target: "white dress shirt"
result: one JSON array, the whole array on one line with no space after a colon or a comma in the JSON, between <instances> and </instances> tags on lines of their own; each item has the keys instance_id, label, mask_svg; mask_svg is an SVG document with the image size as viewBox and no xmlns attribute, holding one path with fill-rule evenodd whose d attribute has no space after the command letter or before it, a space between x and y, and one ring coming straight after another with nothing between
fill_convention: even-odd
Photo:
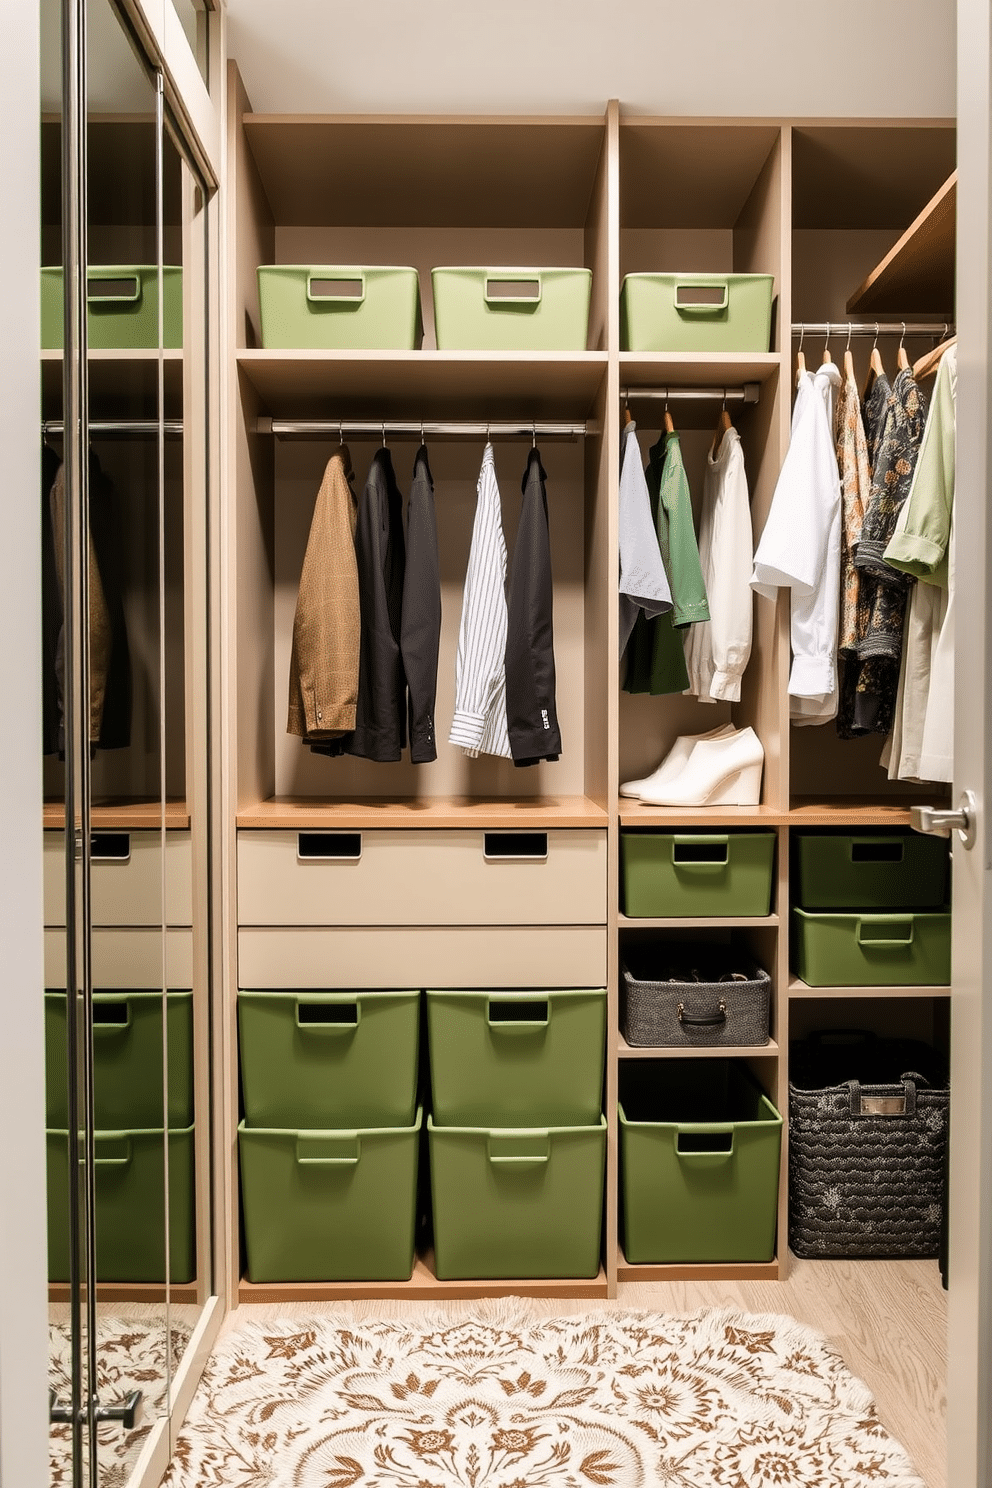
<instances>
[{"instance_id":1,"label":"white dress shirt","mask_svg":"<svg viewBox=\"0 0 992 1488\"><path fill-rule=\"evenodd\" d=\"M465 583L456 659L455 709L448 742L462 748L472 759L482 753L511 758L506 712L505 683L505 655L508 621L505 591L507 555L501 520L501 506L491 443L486 445L477 486L477 503Z\"/></svg>"}]
</instances>

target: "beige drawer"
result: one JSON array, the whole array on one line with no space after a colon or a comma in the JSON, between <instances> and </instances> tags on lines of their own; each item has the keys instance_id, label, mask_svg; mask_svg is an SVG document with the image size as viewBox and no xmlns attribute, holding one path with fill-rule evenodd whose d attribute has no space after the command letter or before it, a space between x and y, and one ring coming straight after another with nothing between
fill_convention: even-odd
<instances>
[{"instance_id":1,"label":"beige drawer","mask_svg":"<svg viewBox=\"0 0 992 1488\"><path fill-rule=\"evenodd\" d=\"M161 923L161 834L157 831L100 831L92 834L91 916L93 925L156 925ZM165 868L166 923L174 925L192 925L191 840L189 831L170 830L166 833ZM64 833L50 828L44 832L44 909L46 926L65 925L65 886Z\"/></svg>"},{"instance_id":2,"label":"beige drawer","mask_svg":"<svg viewBox=\"0 0 992 1488\"><path fill-rule=\"evenodd\" d=\"M577 829L519 833L493 832L466 828L447 830L375 830L360 832L241 831L238 835L238 916L240 925L524 925L605 924L607 901L607 847L605 830Z\"/></svg>"},{"instance_id":3,"label":"beige drawer","mask_svg":"<svg viewBox=\"0 0 992 1488\"><path fill-rule=\"evenodd\" d=\"M92 979L94 990L157 988L162 986L162 931L154 929L129 929L106 928L92 930ZM192 929L174 929L166 931L166 986L185 990L193 987ZM66 986L66 938L64 929L45 929L44 934L45 986L55 990Z\"/></svg>"},{"instance_id":4,"label":"beige drawer","mask_svg":"<svg viewBox=\"0 0 992 1488\"><path fill-rule=\"evenodd\" d=\"M582 926L581 927L431 927L370 930L359 928L248 928L239 930L239 984L242 989L364 987L430 988L606 986L607 978L607 933L605 927Z\"/></svg>"}]
</instances>

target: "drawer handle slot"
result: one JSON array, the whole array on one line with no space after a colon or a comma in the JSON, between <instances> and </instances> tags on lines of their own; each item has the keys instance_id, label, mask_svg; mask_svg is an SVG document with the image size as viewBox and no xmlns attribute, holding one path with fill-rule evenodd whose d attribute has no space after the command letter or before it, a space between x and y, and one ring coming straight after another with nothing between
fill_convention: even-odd
<instances>
[{"instance_id":1,"label":"drawer handle slot","mask_svg":"<svg viewBox=\"0 0 992 1488\"><path fill-rule=\"evenodd\" d=\"M127 862L130 857L130 832L99 832L91 835L91 858L96 861L104 861Z\"/></svg>"},{"instance_id":2,"label":"drawer handle slot","mask_svg":"<svg viewBox=\"0 0 992 1488\"><path fill-rule=\"evenodd\" d=\"M717 314L726 309L729 302L729 284L725 283L704 285L688 283L676 283L674 294L674 303L677 310L685 313L704 314Z\"/></svg>"},{"instance_id":3,"label":"drawer handle slot","mask_svg":"<svg viewBox=\"0 0 992 1488\"><path fill-rule=\"evenodd\" d=\"M857 943L866 948L905 948L912 945L914 937L914 923L912 917L896 918L880 916L859 919L857 929ZM901 930L905 932L901 935L893 933Z\"/></svg>"},{"instance_id":4,"label":"drawer handle slot","mask_svg":"<svg viewBox=\"0 0 992 1488\"><path fill-rule=\"evenodd\" d=\"M536 306L541 300L543 287L540 276L529 277L499 277L490 273L486 279L484 298L487 304L515 304Z\"/></svg>"},{"instance_id":5,"label":"drawer handle slot","mask_svg":"<svg viewBox=\"0 0 992 1488\"><path fill-rule=\"evenodd\" d=\"M886 840L882 839L853 839L850 845L850 856L853 863L903 862L904 856L904 843L902 839L895 838Z\"/></svg>"},{"instance_id":6,"label":"drawer handle slot","mask_svg":"<svg viewBox=\"0 0 992 1488\"><path fill-rule=\"evenodd\" d=\"M488 1158L491 1165L518 1169L545 1165L550 1159L550 1135L544 1129L518 1133L491 1133L488 1139Z\"/></svg>"},{"instance_id":7,"label":"drawer handle slot","mask_svg":"<svg viewBox=\"0 0 992 1488\"><path fill-rule=\"evenodd\" d=\"M296 1159L299 1166L355 1166L360 1162L361 1142L357 1132L343 1132L333 1135L298 1137L296 1145Z\"/></svg>"},{"instance_id":8,"label":"drawer handle slot","mask_svg":"<svg viewBox=\"0 0 992 1488\"><path fill-rule=\"evenodd\" d=\"M675 836L672 841L672 862L676 865L696 868L717 867L726 867L729 861L729 838L725 835L707 838Z\"/></svg>"},{"instance_id":9,"label":"drawer handle slot","mask_svg":"<svg viewBox=\"0 0 992 1488\"><path fill-rule=\"evenodd\" d=\"M134 275L111 277L96 276L91 269L87 278L87 301L91 304L112 303L136 303L141 297L141 284L139 278Z\"/></svg>"},{"instance_id":10,"label":"drawer handle slot","mask_svg":"<svg viewBox=\"0 0 992 1488\"><path fill-rule=\"evenodd\" d=\"M725 1159L733 1154L734 1128L729 1126L698 1130L689 1129L679 1131L676 1136L676 1153L680 1158Z\"/></svg>"},{"instance_id":11,"label":"drawer handle slot","mask_svg":"<svg viewBox=\"0 0 992 1488\"><path fill-rule=\"evenodd\" d=\"M486 861L501 861L512 860L543 861L548 857L548 832L485 832L484 837L484 856Z\"/></svg>"},{"instance_id":12,"label":"drawer handle slot","mask_svg":"<svg viewBox=\"0 0 992 1488\"><path fill-rule=\"evenodd\" d=\"M360 860L362 853L362 834L358 832L299 832L298 837L298 860L343 861L354 862Z\"/></svg>"},{"instance_id":13,"label":"drawer handle slot","mask_svg":"<svg viewBox=\"0 0 992 1488\"><path fill-rule=\"evenodd\" d=\"M130 1003L124 999L115 1001L101 1002L94 1001L92 1013L93 1030L95 1034L110 1034L124 1031L130 1024Z\"/></svg>"},{"instance_id":14,"label":"drawer handle slot","mask_svg":"<svg viewBox=\"0 0 992 1488\"><path fill-rule=\"evenodd\" d=\"M361 1013L360 1005L357 1001L347 1002L305 1002L297 999L296 1008L296 1018L297 1026L310 1032L326 1032L330 1033L352 1031L359 1025Z\"/></svg>"},{"instance_id":15,"label":"drawer handle slot","mask_svg":"<svg viewBox=\"0 0 992 1488\"><path fill-rule=\"evenodd\" d=\"M488 1003L488 1021L490 1026L505 1028L511 1027L536 1028L549 1026L550 1006L547 999L523 1000L493 1000Z\"/></svg>"},{"instance_id":16,"label":"drawer handle slot","mask_svg":"<svg viewBox=\"0 0 992 1488\"><path fill-rule=\"evenodd\" d=\"M359 305L364 301L366 294L366 283L364 274L336 277L327 275L309 274L307 281L307 299L311 302L332 302Z\"/></svg>"}]
</instances>

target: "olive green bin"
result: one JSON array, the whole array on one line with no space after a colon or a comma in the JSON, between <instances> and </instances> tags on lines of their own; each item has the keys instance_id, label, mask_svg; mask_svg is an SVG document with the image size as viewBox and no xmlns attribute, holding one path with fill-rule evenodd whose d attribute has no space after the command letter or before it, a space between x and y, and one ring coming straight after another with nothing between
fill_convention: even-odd
<instances>
[{"instance_id":1,"label":"olive green bin","mask_svg":"<svg viewBox=\"0 0 992 1488\"><path fill-rule=\"evenodd\" d=\"M776 836L773 832L662 833L651 831L622 831L620 844L625 913L629 917L647 917L766 916L770 913Z\"/></svg>"},{"instance_id":2,"label":"olive green bin","mask_svg":"<svg viewBox=\"0 0 992 1488\"><path fill-rule=\"evenodd\" d=\"M124 265L94 265L87 268L87 337L89 350L154 349L159 346L159 265L128 264ZM62 267L43 267L41 271L41 346L46 349L62 349L64 336L64 304L63 271ZM182 268L173 264L162 267L163 305L163 346L168 349L181 349L183 342Z\"/></svg>"},{"instance_id":3,"label":"olive green bin","mask_svg":"<svg viewBox=\"0 0 992 1488\"><path fill-rule=\"evenodd\" d=\"M628 1264L769 1262L774 1258L782 1120L774 1106L741 1066L722 1059L622 1063L619 1104L621 1185L624 1253Z\"/></svg>"},{"instance_id":4,"label":"olive green bin","mask_svg":"<svg viewBox=\"0 0 992 1488\"><path fill-rule=\"evenodd\" d=\"M951 976L951 913L892 910L880 913L810 912L794 907L792 927L793 960L795 972L809 986L908 986L949 985Z\"/></svg>"},{"instance_id":5,"label":"olive green bin","mask_svg":"<svg viewBox=\"0 0 992 1488\"><path fill-rule=\"evenodd\" d=\"M793 832L792 849L795 877L795 902L805 910L835 909L873 911L885 909L909 910L942 908L947 899L949 852L947 840L907 830L876 832Z\"/></svg>"}]
</instances>

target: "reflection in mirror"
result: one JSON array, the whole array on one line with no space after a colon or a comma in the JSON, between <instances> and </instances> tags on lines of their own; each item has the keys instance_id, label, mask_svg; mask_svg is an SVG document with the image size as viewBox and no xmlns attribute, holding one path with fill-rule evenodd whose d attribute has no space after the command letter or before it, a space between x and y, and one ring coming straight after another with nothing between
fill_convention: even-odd
<instances>
[{"instance_id":1,"label":"reflection in mirror","mask_svg":"<svg viewBox=\"0 0 992 1488\"><path fill-rule=\"evenodd\" d=\"M204 82L209 82L209 37L208 14L204 0L171 0L179 19Z\"/></svg>"}]
</instances>

